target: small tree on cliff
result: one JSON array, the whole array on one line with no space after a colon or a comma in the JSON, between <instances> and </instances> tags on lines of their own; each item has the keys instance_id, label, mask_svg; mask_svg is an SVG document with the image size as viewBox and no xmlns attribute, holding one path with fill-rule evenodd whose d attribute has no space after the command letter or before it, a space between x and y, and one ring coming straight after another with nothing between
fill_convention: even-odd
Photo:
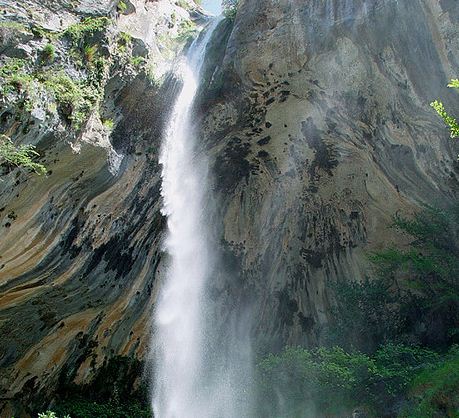
<instances>
[{"instance_id":1,"label":"small tree on cliff","mask_svg":"<svg viewBox=\"0 0 459 418\"><path fill-rule=\"evenodd\" d=\"M450 130L451 138L459 138L459 124L456 119L449 114L446 110L442 102L438 100L436 100L430 104L436 111L443 120ZM448 85L448 87L453 88L459 90L459 79L453 79Z\"/></svg>"},{"instance_id":2,"label":"small tree on cliff","mask_svg":"<svg viewBox=\"0 0 459 418\"><path fill-rule=\"evenodd\" d=\"M47 170L46 167L32 160L40 155L35 151L35 146L31 145L23 145L17 146L12 142L10 138L5 135L0 135L0 164L25 168L35 172L40 175L45 174Z\"/></svg>"}]
</instances>

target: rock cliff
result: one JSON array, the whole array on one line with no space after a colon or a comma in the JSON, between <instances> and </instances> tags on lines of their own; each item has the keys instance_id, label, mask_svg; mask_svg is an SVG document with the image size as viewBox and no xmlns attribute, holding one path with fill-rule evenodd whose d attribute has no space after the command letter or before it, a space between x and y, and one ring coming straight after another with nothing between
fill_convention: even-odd
<instances>
[{"instance_id":1,"label":"rock cliff","mask_svg":"<svg viewBox=\"0 0 459 418\"><path fill-rule=\"evenodd\" d=\"M213 289L223 321L236 312L249 312L256 349L275 350L288 343L312 345L321 342L333 300L332 281L362 279L368 270L367 252L392 243L395 238L388 226L394 212L410 213L424 204L444 204L458 199L457 153L441 122L428 106L431 100L440 96L451 106L458 100L445 86L448 79L457 75L459 64L459 4L453 0L310 0L241 0L235 22L223 21L209 49L204 82L197 109L202 135L202 150L210 156L211 199L216 202L209 218L214 224L223 273L216 276ZM160 282L164 219L161 214L158 155L163 124L177 85L168 74L174 57L194 25L204 22L199 8L190 2L135 0L120 2L23 1L1 3L0 50L3 69L10 60L24 60L24 73L33 75L18 85L2 73L3 88L0 111L0 132L20 143L35 143L49 174L40 177L6 167L0 183L0 394L5 412L17 400L34 403L38 392L43 399L52 395L58 382L87 384L104 364L117 355L145 360L150 336L150 318ZM61 72L98 95L81 94L88 103L81 106L63 101L45 84L55 80L45 72ZM82 19L108 19L99 27L82 31L86 45L72 43ZM104 60L94 82L93 75L93 55ZM46 44L54 44L52 62L43 62Z\"/></svg>"},{"instance_id":2,"label":"rock cliff","mask_svg":"<svg viewBox=\"0 0 459 418\"><path fill-rule=\"evenodd\" d=\"M217 218L224 244L222 259L240 280L223 281L216 286L223 299L239 299L237 310L253 305L253 328L261 350L276 350L287 344L314 345L322 341L333 300L332 283L337 280L359 280L368 274L367 252L397 243L390 226L392 216L398 212L408 214L424 204L445 205L457 199L458 174L453 141L428 105L436 96L444 97L452 108L458 99L445 86L445 82L457 73L459 4L452 1L309 1L248 1L242 1L224 53L217 44L213 53L220 67L208 69L209 88L202 95L202 123L206 143L213 157L214 191L219 203Z\"/></svg>"},{"instance_id":3,"label":"rock cliff","mask_svg":"<svg viewBox=\"0 0 459 418\"><path fill-rule=\"evenodd\" d=\"M94 2L17 1L1 3L0 41L2 57L0 131L19 144L35 144L48 173L44 176L31 175L24 170L5 167L0 184L1 237L0 242L0 376L0 393L6 417L17 397L25 404L35 404L38 397L44 409L57 384L69 383L84 384L93 379L94 372L115 356L143 359L149 339L150 317L156 294L156 278L161 252L160 242L165 220L160 213L160 183L158 159L162 126L174 95L174 81L168 74L176 56L194 30L206 18L193 2L158 1Z\"/></svg>"}]
</instances>

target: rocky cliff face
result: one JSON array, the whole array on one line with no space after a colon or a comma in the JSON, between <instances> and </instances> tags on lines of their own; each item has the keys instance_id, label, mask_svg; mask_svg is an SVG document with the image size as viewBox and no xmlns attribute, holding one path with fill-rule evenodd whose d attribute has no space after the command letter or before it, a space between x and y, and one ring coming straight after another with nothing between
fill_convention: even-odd
<instances>
[{"instance_id":1,"label":"rocky cliff face","mask_svg":"<svg viewBox=\"0 0 459 418\"><path fill-rule=\"evenodd\" d=\"M198 108L202 130L202 144L211 159L212 198L217 202L211 215L221 252L221 271L212 288L224 318L250 308L253 334L259 346L272 351L288 343L312 345L321 341L333 299L330 281L362 279L368 269L365 252L388 245L395 239L387 227L395 211L411 212L424 203L443 204L457 199L458 175L453 147L444 128L427 104L439 96L452 106L457 99L444 86L459 69L459 6L455 0L344 0L242 0L235 22L223 21L210 48L205 81ZM1 396L9 405L16 396L25 401L52 393L58 380L80 384L90 382L96 370L116 355L146 358L151 316L161 275L161 240L165 224L160 212L159 144L164 119L174 94L174 82L166 75L177 44L200 14L190 3L187 10L166 0L113 2L28 2L1 3L4 22L0 24L2 62L25 58L27 71L43 72L57 63L69 77L92 87L86 49L82 48L83 64L74 64L72 37L64 32L83 17L110 17L108 24L90 34L106 61L96 84L101 91L78 127L73 108L64 106L34 79L39 98L25 103L20 85L3 93L0 114L0 131L20 143L35 143L49 172L44 178L7 168L0 184L0 342ZM56 47L55 63L42 63L39 52L51 41Z\"/></svg>"},{"instance_id":2,"label":"rocky cliff face","mask_svg":"<svg viewBox=\"0 0 459 418\"><path fill-rule=\"evenodd\" d=\"M4 401L3 414L10 417L11 407L19 397L25 404L47 396L55 390L57 382L84 384L92 380L95 371L115 356L143 359L149 341L150 317L156 294L156 278L161 250L160 244L164 223L160 210L160 183L158 159L162 126L174 94L174 82L167 74L175 57L196 25L203 22L203 15L193 2L181 1L180 5L165 0L161 1L90 2L8 2L2 5L0 28L2 71L1 85L0 132L12 138L14 143L34 143L49 173L41 177L6 166L0 183L1 238L0 243L0 388L0 398ZM6 70L18 63L18 81Z\"/></svg>"},{"instance_id":3,"label":"rocky cliff face","mask_svg":"<svg viewBox=\"0 0 459 418\"><path fill-rule=\"evenodd\" d=\"M388 227L395 212L409 213L423 204L445 205L458 198L457 167L451 140L428 104L436 97L445 97L453 108L458 99L445 89L445 80L457 74L459 5L453 1L393 1L389 0L303 1L247 1L242 2L225 51L213 51L221 65L213 75L202 103L203 131L213 159L214 190L219 200L217 220L225 245L223 258L241 281L223 281L217 285L224 298L237 298L242 306L253 304L254 331L263 350L277 349L287 344L316 344L322 340L333 299L330 283L336 280L357 280L369 273L366 252L393 244L396 238Z\"/></svg>"}]
</instances>

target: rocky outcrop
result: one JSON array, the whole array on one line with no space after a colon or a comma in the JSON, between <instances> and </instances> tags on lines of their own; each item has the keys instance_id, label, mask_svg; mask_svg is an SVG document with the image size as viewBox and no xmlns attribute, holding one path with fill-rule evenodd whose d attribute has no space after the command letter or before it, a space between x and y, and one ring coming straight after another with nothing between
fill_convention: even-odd
<instances>
[{"instance_id":1,"label":"rocky outcrop","mask_svg":"<svg viewBox=\"0 0 459 418\"><path fill-rule=\"evenodd\" d=\"M208 219L215 224L216 247L220 248L220 268L212 286L223 327L235 312L250 318L257 349L273 351L287 344L313 345L322 341L333 299L330 283L336 280L357 280L368 274L367 252L391 244L396 239L388 226L392 215L398 211L409 213L425 203L442 205L458 199L457 153L442 124L427 104L439 96L452 107L458 99L444 85L459 69L458 3L453 0L312 0L241 0L235 22L222 22L209 49L204 82L197 107L203 149L210 156L213 208ZM16 23L0 23L2 62L14 57L29 60L26 69L36 68L50 33L60 34L84 17L110 17L110 24L100 33L106 65L97 85L101 91L80 126L74 123L72 107L63 107L38 85L41 97L19 108L21 89L9 89L0 109L0 132L20 143L35 143L49 172L44 178L7 168L0 184L0 388L0 397L6 405L16 398L27 404L51 399L59 379L80 384L89 383L98 369L116 355L146 358L151 318L161 275L161 240L165 225L161 212L158 154L163 123L174 94L175 83L167 74L178 44L182 47L193 19L203 21L198 9L187 10L167 0L155 1L96 2L36 1L2 2L3 18ZM84 85L90 73L65 59L72 48L67 39L56 39L56 58L66 73Z\"/></svg>"},{"instance_id":2,"label":"rocky outcrop","mask_svg":"<svg viewBox=\"0 0 459 418\"><path fill-rule=\"evenodd\" d=\"M313 345L322 342L333 301L332 282L338 280L357 280L369 274L366 253L394 244L398 239L390 228L391 218L398 211L407 214L424 204L447 205L458 198L458 171L453 144L441 122L428 106L434 98L444 97L450 108L457 107L457 95L449 92L444 83L458 72L458 3L451 1L419 1L361 0L318 1L242 1L224 53L215 46L214 54L221 67L208 69L210 84L201 102L203 132L213 159L214 189L219 199L217 220L225 245L222 258L238 280L223 280L215 286L222 299L237 298L234 310L243 311L244 306L253 304L253 328L261 350L276 350L287 344Z\"/></svg>"},{"instance_id":3,"label":"rocky outcrop","mask_svg":"<svg viewBox=\"0 0 459 418\"><path fill-rule=\"evenodd\" d=\"M8 416L12 404L46 407L58 385L64 382L82 385L91 381L99 369L115 356L144 359L149 339L150 317L154 304L164 219L160 213L160 183L158 159L162 127L173 97L175 82L168 74L174 59L203 15L193 2L175 3L164 0L157 2L130 1L130 8L121 10L115 2L7 2L0 25L2 52L0 130L18 144L35 144L48 171L46 176L31 175L24 170L4 166L0 186L0 353L0 408ZM6 69L18 63L19 81ZM17 56L20 50L26 51L25 56Z\"/></svg>"}]
</instances>

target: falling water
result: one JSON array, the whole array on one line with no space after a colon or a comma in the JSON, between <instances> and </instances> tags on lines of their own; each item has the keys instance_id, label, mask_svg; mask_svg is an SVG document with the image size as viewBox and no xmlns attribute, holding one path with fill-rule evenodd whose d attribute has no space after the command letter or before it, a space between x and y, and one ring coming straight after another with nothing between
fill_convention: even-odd
<instances>
[{"instance_id":1,"label":"falling water","mask_svg":"<svg viewBox=\"0 0 459 418\"><path fill-rule=\"evenodd\" d=\"M204 294L206 282L210 276L213 258L209 244L204 216L206 184L206 162L204 157L196 155L192 113L193 102L197 92L207 44L219 22L217 17L209 26L204 35L194 41L186 58L181 62L178 73L184 84L176 100L165 135L160 161L162 165L162 194L164 201L163 213L168 217L168 233L165 248L170 257L170 262L156 311L154 343L156 348L153 405L155 418L210 418L233 415L216 411L215 399L208 399L212 395L204 388L207 365L205 355L206 343Z\"/></svg>"}]
</instances>

